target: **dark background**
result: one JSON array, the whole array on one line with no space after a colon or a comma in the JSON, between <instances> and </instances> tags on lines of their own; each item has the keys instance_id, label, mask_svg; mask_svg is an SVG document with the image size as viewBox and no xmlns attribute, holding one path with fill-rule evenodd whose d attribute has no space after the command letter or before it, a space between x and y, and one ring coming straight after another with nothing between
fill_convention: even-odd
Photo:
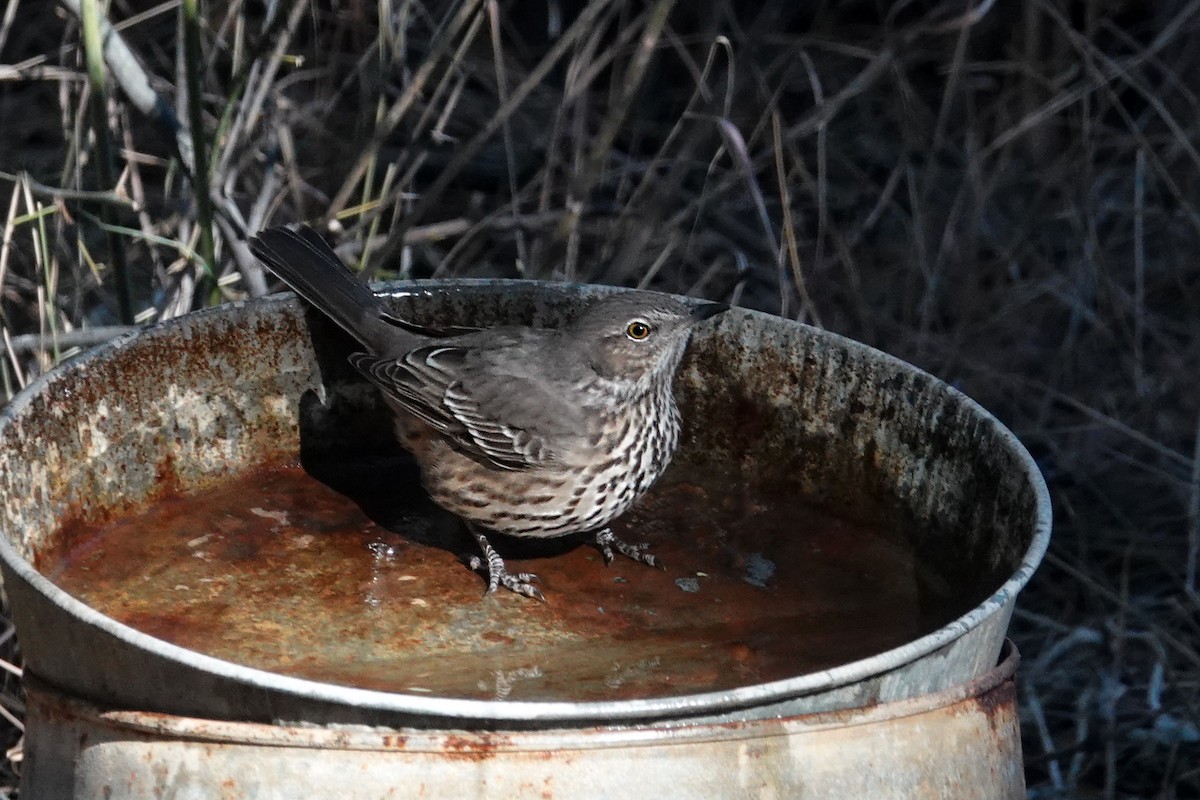
<instances>
[{"instance_id":1,"label":"dark background","mask_svg":"<svg viewBox=\"0 0 1200 800\"><path fill-rule=\"evenodd\" d=\"M1021 600L1012 633L1024 655L1020 687L1027 775L1033 797L1200 797L1200 609L1195 572L1200 535L1200 80L1200 3L1005 1L976 4L917 2L485 2L450 36L461 3L393 1L382 21L377 2L316 3L271 23L261 2L205 3L201 10L202 62L195 62L218 221L211 270L203 264L197 201L167 125L136 110L110 78L102 135L111 137L113 185L104 185L79 26L71 10L40 0L10 0L0 31L0 206L4 214L0 324L12 342L0 361L6 396L99 334L77 332L122 323L114 251L124 254L132 310L146 322L274 288L238 247L246 230L303 219L319 225L378 276L519 276L639 285L727 300L824 326L905 358L962 388L1012 427L1039 461L1054 494L1057 530L1048 559ZM180 7L115 1L109 10L167 108L188 121ZM0 705L17 721L22 711L19 679L5 671ZM8 727L7 786L20 770L19 728ZM2 644L9 664L21 663L11 631ZM414 87L413 101L388 125L387 114ZM570 34L561 57L539 69Z\"/></svg>"}]
</instances>

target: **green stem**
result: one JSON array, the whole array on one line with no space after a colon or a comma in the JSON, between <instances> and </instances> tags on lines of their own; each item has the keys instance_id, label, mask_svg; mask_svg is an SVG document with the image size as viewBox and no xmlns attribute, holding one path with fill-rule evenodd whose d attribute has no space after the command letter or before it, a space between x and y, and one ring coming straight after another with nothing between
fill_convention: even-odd
<instances>
[{"instance_id":1,"label":"green stem","mask_svg":"<svg viewBox=\"0 0 1200 800\"><path fill-rule=\"evenodd\" d=\"M213 237L212 211L206 141L203 124L201 85L204 66L200 40L199 0L182 0L183 13L185 69L187 82L189 119L193 142L193 182L200 233L199 253L204 262L205 273L199 284L197 295L202 298L215 291L215 249Z\"/></svg>"},{"instance_id":2,"label":"green stem","mask_svg":"<svg viewBox=\"0 0 1200 800\"><path fill-rule=\"evenodd\" d=\"M103 191L114 190L113 154L107 121L106 78L102 39L100 29L100 15L96 0L81 0L81 19L85 54L89 76L91 115L97 150L96 158L97 176ZM116 277L119 314L122 324L133 324L132 292L122 243L118 235L110 230L107 235L109 256ZM111 225L116 223L115 209L106 203L100 209L102 221Z\"/></svg>"}]
</instances>

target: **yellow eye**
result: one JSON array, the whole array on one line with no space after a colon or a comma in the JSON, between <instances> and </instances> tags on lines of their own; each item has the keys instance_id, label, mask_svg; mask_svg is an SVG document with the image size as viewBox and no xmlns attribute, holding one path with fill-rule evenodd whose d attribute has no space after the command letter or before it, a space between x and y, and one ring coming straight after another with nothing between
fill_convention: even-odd
<instances>
[{"instance_id":1,"label":"yellow eye","mask_svg":"<svg viewBox=\"0 0 1200 800\"><path fill-rule=\"evenodd\" d=\"M636 341L640 341L645 339L651 334L651 327L646 323L636 319L627 326L626 333L629 338Z\"/></svg>"}]
</instances>

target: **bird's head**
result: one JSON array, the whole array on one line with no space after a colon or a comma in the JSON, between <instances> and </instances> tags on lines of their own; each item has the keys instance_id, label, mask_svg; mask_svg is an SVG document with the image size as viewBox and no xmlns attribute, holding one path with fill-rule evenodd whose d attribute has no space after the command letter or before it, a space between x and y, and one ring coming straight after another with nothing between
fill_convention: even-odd
<instances>
[{"instance_id":1,"label":"bird's head","mask_svg":"<svg viewBox=\"0 0 1200 800\"><path fill-rule=\"evenodd\" d=\"M567 333L573 340L581 343L593 369L603 377L614 380L626 379L639 384L657 377L670 377L679 365L693 330L699 323L727 310L728 306L714 303L687 304L667 296L629 292L608 296L596 301L568 326Z\"/></svg>"}]
</instances>

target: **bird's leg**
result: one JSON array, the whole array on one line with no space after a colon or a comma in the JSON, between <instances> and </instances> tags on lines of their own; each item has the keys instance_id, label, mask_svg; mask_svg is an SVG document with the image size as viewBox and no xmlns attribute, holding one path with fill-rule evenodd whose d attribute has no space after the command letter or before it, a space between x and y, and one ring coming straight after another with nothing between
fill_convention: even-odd
<instances>
[{"instance_id":1,"label":"bird's leg","mask_svg":"<svg viewBox=\"0 0 1200 800\"><path fill-rule=\"evenodd\" d=\"M488 584L487 593L495 592L500 585L516 593L545 602L543 594L533 583L539 579L535 574L526 572L514 573L508 572L503 560L488 541L484 533L471 525L471 531L482 551L483 559L476 556L470 557L468 564L472 570L480 570L486 565L488 573Z\"/></svg>"},{"instance_id":2,"label":"bird's leg","mask_svg":"<svg viewBox=\"0 0 1200 800\"><path fill-rule=\"evenodd\" d=\"M631 544L625 542L617 537L610 528L604 528L595 533L594 542L601 552L607 565L614 559L614 550L636 561L658 568L663 568L662 563L652 554L645 552L649 547L648 543Z\"/></svg>"}]
</instances>

